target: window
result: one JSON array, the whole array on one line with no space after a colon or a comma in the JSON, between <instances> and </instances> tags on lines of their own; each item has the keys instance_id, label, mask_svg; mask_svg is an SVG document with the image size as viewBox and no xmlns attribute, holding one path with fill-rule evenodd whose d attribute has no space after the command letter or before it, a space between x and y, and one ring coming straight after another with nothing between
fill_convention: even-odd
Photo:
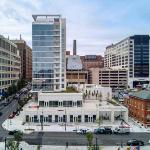
<instances>
[{"instance_id":1,"label":"window","mask_svg":"<svg viewBox=\"0 0 150 150\"><path fill-rule=\"evenodd\" d=\"M70 122L73 122L73 115L70 115Z\"/></svg>"},{"instance_id":2,"label":"window","mask_svg":"<svg viewBox=\"0 0 150 150\"><path fill-rule=\"evenodd\" d=\"M84 117L84 121L87 122L88 122L88 115L85 115Z\"/></svg>"},{"instance_id":3,"label":"window","mask_svg":"<svg viewBox=\"0 0 150 150\"><path fill-rule=\"evenodd\" d=\"M147 106L147 110L150 111L150 103L148 103Z\"/></svg>"},{"instance_id":4,"label":"window","mask_svg":"<svg viewBox=\"0 0 150 150\"><path fill-rule=\"evenodd\" d=\"M52 122L52 115L48 115L48 122Z\"/></svg>"},{"instance_id":5,"label":"window","mask_svg":"<svg viewBox=\"0 0 150 150\"><path fill-rule=\"evenodd\" d=\"M34 115L34 121L35 123L38 122L38 118L37 115Z\"/></svg>"},{"instance_id":6,"label":"window","mask_svg":"<svg viewBox=\"0 0 150 150\"><path fill-rule=\"evenodd\" d=\"M78 115L78 122L81 122L81 115Z\"/></svg>"},{"instance_id":7,"label":"window","mask_svg":"<svg viewBox=\"0 0 150 150\"><path fill-rule=\"evenodd\" d=\"M96 122L96 115L93 115L93 122Z\"/></svg>"},{"instance_id":8,"label":"window","mask_svg":"<svg viewBox=\"0 0 150 150\"><path fill-rule=\"evenodd\" d=\"M67 116L65 115L63 115L63 122L67 122Z\"/></svg>"},{"instance_id":9,"label":"window","mask_svg":"<svg viewBox=\"0 0 150 150\"><path fill-rule=\"evenodd\" d=\"M44 107L44 101L39 101L39 105L40 107Z\"/></svg>"},{"instance_id":10,"label":"window","mask_svg":"<svg viewBox=\"0 0 150 150\"><path fill-rule=\"evenodd\" d=\"M55 122L58 122L58 115L55 115Z\"/></svg>"},{"instance_id":11,"label":"window","mask_svg":"<svg viewBox=\"0 0 150 150\"><path fill-rule=\"evenodd\" d=\"M26 115L26 122L29 122L29 115Z\"/></svg>"},{"instance_id":12,"label":"window","mask_svg":"<svg viewBox=\"0 0 150 150\"><path fill-rule=\"evenodd\" d=\"M40 115L40 122L43 123L44 119L43 115Z\"/></svg>"},{"instance_id":13,"label":"window","mask_svg":"<svg viewBox=\"0 0 150 150\"><path fill-rule=\"evenodd\" d=\"M82 105L82 101L77 101L77 107L81 107Z\"/></svg>"}]
</instances>

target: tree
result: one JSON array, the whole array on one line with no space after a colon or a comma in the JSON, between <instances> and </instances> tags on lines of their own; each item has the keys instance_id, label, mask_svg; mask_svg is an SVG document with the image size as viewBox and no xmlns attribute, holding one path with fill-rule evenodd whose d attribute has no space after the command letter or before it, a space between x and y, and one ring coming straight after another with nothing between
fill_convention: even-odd
<instances>
[{"instance_id":1,"label":"tree","mask_svg":"<svg viewBox=\"0 0 150 150\"><path fill-rule=\"evenodd\" d=\"M96 120L96 121L98 124L100 128L100 124L102 123L102 116L99 116Z\"/></svg>"},{"instance_id":2,"label":"tree","mask_svg":"<svg viewBox=\"0 0 150 150\"><path fill-rule=\"evenodd\" d=\"M40 150L41 149L41 145L37 145L37 150Z\"/></svg>"},{"instance_id":3,"label":"tree","mask_svg":"<svg viewBox=\"0 0 150 150\"><path fill-rule=\"evenodd\" d=\"M12 139L8 140L7 140L6 144L7 150L18 150L19 146L18 148L17 142Z\"/></svg>"},{"instance_id":4,"label":"tree","mask_svg":"<svg viewBox=\"0 0 150 150\"><path fill-rule=\"evenodd\" d=\"M101 91L99 95L99 100L102 101L102 96L103 98Z\"/></svg>"},{"instance_id":5,"label":"tree","mask_svg":"<svg viewBox=\"0 0 150 150\"><path fill-rule=\"evenodd\" d=\"M110 98L110 93L108 91L107 95L107 99L109 102Z\"/></svg>"},{"instance_id":6,"label":"tree","mask_svg":"<svg viewBox=\"0 0 150 150\"><path fill-rule=\"evenodd\" d=\"M12 85L8 87L7 92L8 95L11 95L17 92L17 86L13 83Z\"/></svg>"},{"instance_id":7,"label":"tree","mask_svg":"<svg viewBox=\"0 0 150 150\"><path fill-rule=\"evenodd\" d=\"M18 91L19 90L23 88L26 84L26 80L22 78L19 80L18 79L17 86Z\"/></svg>"},{"instance_id":8,"label":"tree","mask_svg":"<svg viewBox=\"0 0 150 150\"><path fill-rule=\"evenodd\" d=\"M16 141L18 148L21 140L22 142L23 134L23 133L19 131L15 133L14 134L14 141Z\"/></svg>"},{"instance_id":9,"label":"tree","mask_svg":"<svg viewBox=\"0 0 150 150\"><path fill-rule=\"evenodd\" d=\"M89 149L91 149L93 145L93 133L92 132L88 132L87 134L86 132L86 136L88 143Z\"/></svg>"}]
</instances>

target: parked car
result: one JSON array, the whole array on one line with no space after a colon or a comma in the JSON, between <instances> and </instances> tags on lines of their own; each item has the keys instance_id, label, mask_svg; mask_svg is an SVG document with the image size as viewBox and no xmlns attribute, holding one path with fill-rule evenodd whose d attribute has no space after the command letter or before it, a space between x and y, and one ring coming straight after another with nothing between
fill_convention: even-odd
<instances>
[{"instance_id":1,"label":"parked car","mask_svg":"<svg viewBox=\"0 0 150 150\"><path fill-rule=\"evenodd\" d=\"M8 118L10 119L14 118L15 114L13 113L14 114L10 114Z\"/></svg>"},{"instance_id":2,"label":"parked car","mask_svg":"<svg viewBox=\"0 0 150 150\"><path fill-rule=\"evenodd\" d=\"M8 102L4 102L4 106L7 106L9 103Z\"/></svg>"},{"instance_id":3,"label":"parked car","mask_svg":"<svg viewBox=\"0 0 150 150\"><path fill-rule=\"evenodd\" d=\"M116 127L113 131L114 134L129 134L130 132L130 127Z\"/></svg>"},{"instance_id":4,"label":"parked car","mask_svg":"<svg viewBox=\"0 0 150 150\"><path fill-rule=\"evenodd\" d=\"M92 132L88 129L80 129L75 132L78 134L86 134L88 132Z\"/></svg>"},{"instance_id":5,"label":"parked car","mask_svg":"<svg viewBox=\"0 0 150 150\"><path fill-rule=\"evenodd\" d=\"M9 135L13 135L18 132L20 131L18 130L12 130L14 131L9 131L8 135L9 133Z\"/></svg>"},{"instance_id":6,"label":"parked car","mask_svg":"<svg viewBox=\"0 0 150 150\"><path fill-rule=\"evenodd\" d=\"M111 128L101 127L99 128L94 130L94 133L97 134L112 134L112 132Z\"/></svg>"},{"instance_id":7,"label":"parked car","mask_svg":"<svg viewBox=\"0 0 150 150\"><path fill-rule=\"evenodd\" d=\"M132 139L128 141L127 144L129 146L133 145L134 146L139 146L137 145L141 146L144 146L144 142L140 140L134 139Z\"/></svg>"}]
</instances>

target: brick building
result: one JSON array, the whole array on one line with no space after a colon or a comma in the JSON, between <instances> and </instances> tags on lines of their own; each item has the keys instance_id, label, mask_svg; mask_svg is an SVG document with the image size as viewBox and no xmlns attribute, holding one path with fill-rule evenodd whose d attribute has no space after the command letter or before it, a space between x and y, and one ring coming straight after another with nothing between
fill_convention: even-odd
<instances>
[{"instance_id":1,"label":"brick building","mask_svg":"<svg viewBox=\"0 0 150 150\"><path fill-rule=\"evenodd\" d=\"M82 60L83 68L87 70L90 68L103 68L104 66L104 57L103 57L100 55L86 55L84 56L80 56L81 60Z\"/></svg>"},{"instance_id":2,"label":"brick building","mask_svg":"<svg viewBox=\"0 0 150 150\"><path fill-rule=\"evenodd\" d=\"M12 40L12 42L16 44L19 50L19 52L21 59L21 77L29 81L31 81L32 77L32 50L27 44L24 40L20 39L21 40Z\"/></svg>"},{"instance_id":3,"label":"brick building","mask_svg":"<svg viewBox=\"0 0 150 150\"><path fill-rule=\"evenodd\" d=\"M129 98L126 98L124 102L125 106L127 106L129 110L129 115L135 119L136 120L143 124L145 127L149 127L150 125L150 91L145 90L141 90L139 91L130 93Z\"/></svg>"}]
</instances>

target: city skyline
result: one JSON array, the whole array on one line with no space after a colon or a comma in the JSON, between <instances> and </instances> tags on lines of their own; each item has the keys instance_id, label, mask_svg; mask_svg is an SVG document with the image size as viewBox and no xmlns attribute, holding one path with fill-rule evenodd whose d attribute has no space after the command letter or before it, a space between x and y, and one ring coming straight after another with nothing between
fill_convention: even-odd
<instances>
[{"instance_id":1,"label":"city skyline","mask_svg":"<svg viewBox=\"0 0 150 150\"><path fill-rule=\"evenodd\" d=\"M139 0L137 1L133 0L132 2L128 0L124 1L118 1L114 3L114 0L106 1L103 0L99 1L97 0L93 1L81 0L83 1L75 0L77 1L61 0L54 0L56 1L46 0L43 2L39 0L31 0L33 1L25 0L18 0L10 1L2 0L0 5L1 9L0 15L1 17L0 30L1 34L12 39L19 38L19 34L22 34L23 39L27 41L30 46L32 45L32 29L31 25L32 19L32 14L60 14L67 19L67 46L66 50L71 50L72 52L73 39L77 39L77 46L78 54L82 55L89 54L99 54L104 55L104 51L106 46L110 45L111 43L115 43L126 37L136 34L149 34L149 4L148 0L141 1Z\"/></svg>"}]
</instances>

